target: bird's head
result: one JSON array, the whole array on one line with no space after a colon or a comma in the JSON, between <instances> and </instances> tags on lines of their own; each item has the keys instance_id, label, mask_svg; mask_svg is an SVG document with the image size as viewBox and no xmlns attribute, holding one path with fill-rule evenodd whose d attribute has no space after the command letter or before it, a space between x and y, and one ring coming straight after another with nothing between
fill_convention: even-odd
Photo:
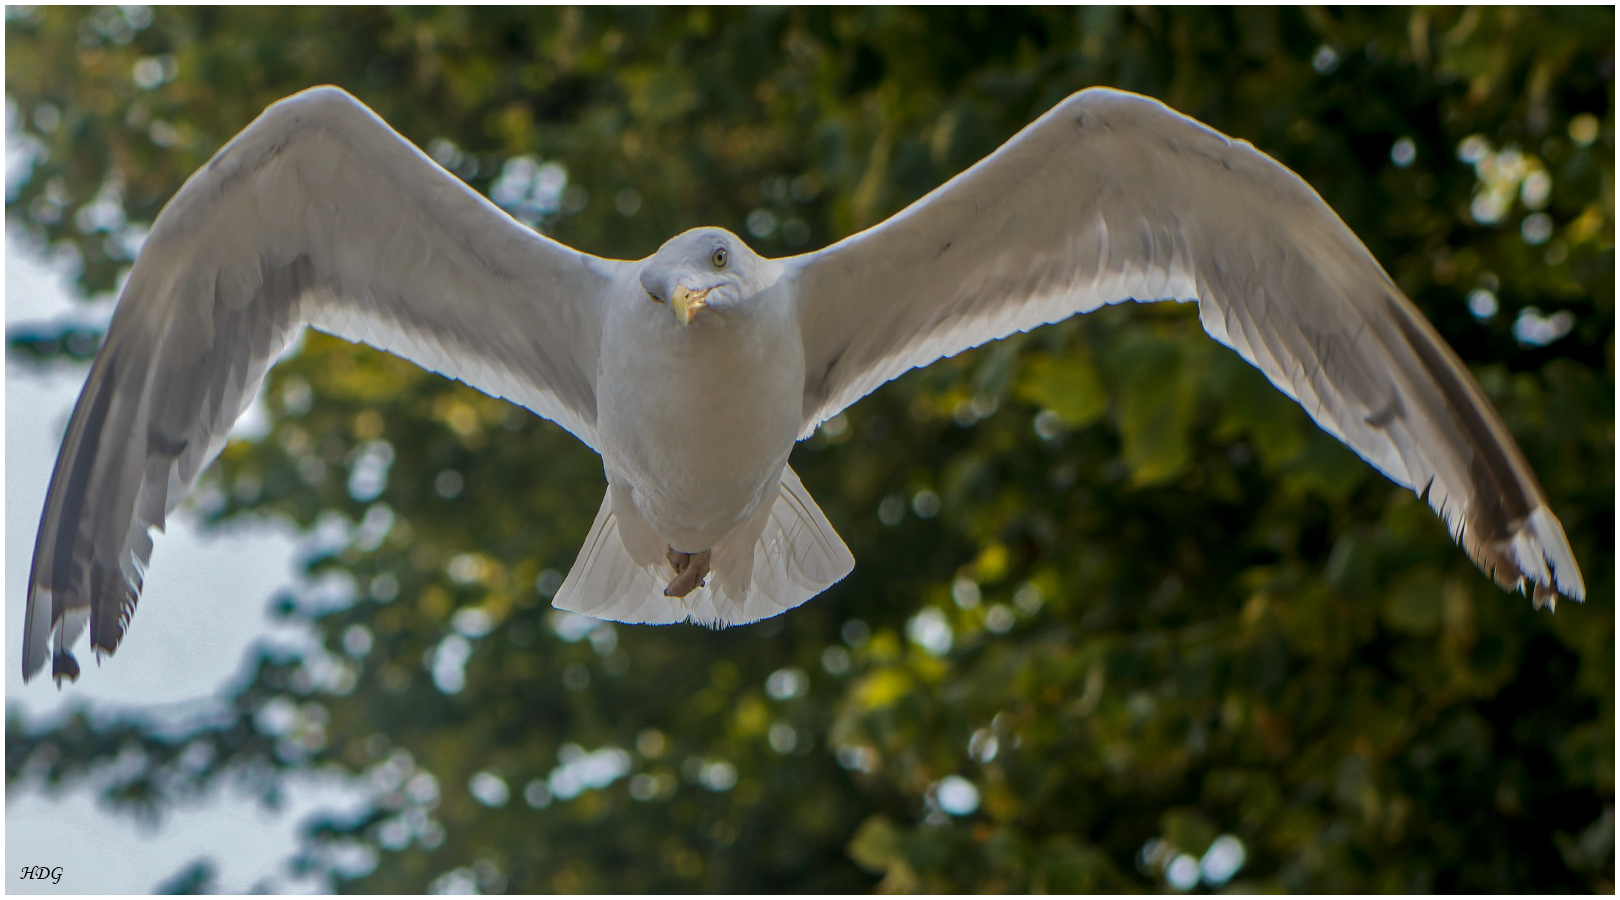
<instances>
[{"instance_id":1,"label":"bird's head","mask_svg":"<svg viewBox=\"0 0 1620 900\"><path fill-rule=\"evenodd\" d=\"M651 302L669 305L680 325L687 326L701 316L708 318L717 315L722 322L726 315L745 306L766 288L772 280L768 261L756 254L737 236L722 228L706 227L687 231L666 242L643 266L640 278L642 287Z\"/></svg>"}]
</instances>

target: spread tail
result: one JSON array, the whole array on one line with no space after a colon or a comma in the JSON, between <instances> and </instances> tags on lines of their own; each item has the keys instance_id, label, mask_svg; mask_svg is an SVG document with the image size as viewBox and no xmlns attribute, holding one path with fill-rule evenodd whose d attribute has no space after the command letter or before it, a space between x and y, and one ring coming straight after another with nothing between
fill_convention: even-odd
<instances>
[{"instance_id":1,"label":"spread tail","mask_svg":"<svg viewBox=\"0 0 1620 900\"><path fill-rule=\"evenodd\" d=\"M628 623L663 624L689 621L710 627L741 625L768 618L796 607L840 580L854 568L854 558L791 469L784 467L777 498L713 547L708 582L680 599L663 595L675 572L659 548L649 525L623 497L615 504L616 488L610 486L579 556L553 601L554 607L598 618Z\"/></svg>"}]
</instances>

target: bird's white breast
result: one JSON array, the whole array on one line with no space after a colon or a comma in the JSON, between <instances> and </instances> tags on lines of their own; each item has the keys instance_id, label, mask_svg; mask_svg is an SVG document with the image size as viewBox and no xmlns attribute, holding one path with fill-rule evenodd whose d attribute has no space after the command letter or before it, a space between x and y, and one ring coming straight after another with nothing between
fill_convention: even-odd
<instances>
[{"instance_id":1,"label":"bird's white breast","mask_svg":"<svg viewBox=\"0 0 1620 900\"><path fill-rule=\"evenodd\" d=\"M703 311L687 326L680 325L667 307L653 303L637 290L633 301L616 303L605 324L597 393L601 449L609 479L629 486L636 506L656 532L676 549L688 553L708 549L748 518L763 501L775 499L781 472L801 425L804 372L802 341L787 305L757 298L745 308Z\"/></svg>"}]
</instances>

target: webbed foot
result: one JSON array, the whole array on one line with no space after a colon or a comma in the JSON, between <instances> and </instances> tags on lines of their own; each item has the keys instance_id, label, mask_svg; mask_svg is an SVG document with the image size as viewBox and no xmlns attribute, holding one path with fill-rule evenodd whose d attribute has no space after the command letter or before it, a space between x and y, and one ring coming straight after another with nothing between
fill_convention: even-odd
<instances>
[{"instance_id":1,"label":"webbed foot","mask_svg":"<svg viewBox=\"0 0 1620 900\"><path fill-rule=\"evenodd\" d=\"M665 589L664 595L668 597L683 598L696 588L704 586L706 577L710 570L710 551L706 550L697 553L689 554L676 551L671 547L668 551L667 558L675 570L676 576Z\"/></svg>"}]
</instances>

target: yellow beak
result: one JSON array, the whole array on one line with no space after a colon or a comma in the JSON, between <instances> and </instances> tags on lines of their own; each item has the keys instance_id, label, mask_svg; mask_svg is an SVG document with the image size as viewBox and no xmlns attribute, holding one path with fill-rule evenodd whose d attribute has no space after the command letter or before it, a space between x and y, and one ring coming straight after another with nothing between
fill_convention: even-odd
<instances>
[{"instance_id":1,"label":"yellow beak","mask_svg":"<svg viewBox=\"0 0 1620 900\"><path fill-rule=\"evenodd\" d=\"M706 306L705 299L710 290L693 292L682 286L676 286L671 299L671 305L678 321L683 325L687 325L699 310Z\"/></svg>"}]
</instances>

